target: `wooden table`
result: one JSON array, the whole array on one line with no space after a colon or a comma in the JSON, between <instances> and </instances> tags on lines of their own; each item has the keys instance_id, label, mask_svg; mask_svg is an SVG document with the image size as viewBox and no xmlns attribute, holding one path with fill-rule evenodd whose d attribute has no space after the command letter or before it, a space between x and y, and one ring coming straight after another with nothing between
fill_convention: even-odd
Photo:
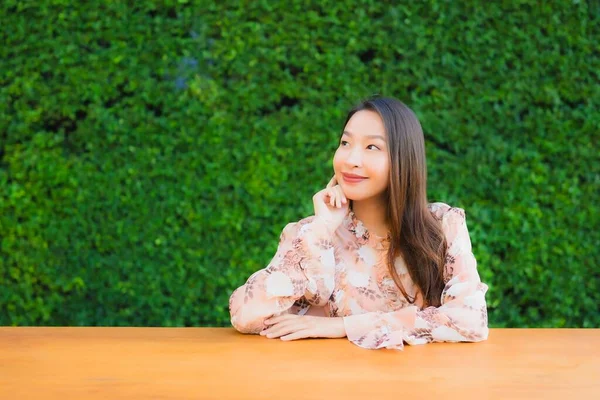
<instances>
[{"instance_id":1,"label":"wooden table","mask_svg":"<svg viewBox=\"0 0 600 400\"><path fill-rule=\"evenodd\" d=\"M288 342L254 335L242 335L230 328L133 328L97 327L0 327L0 399L316 399L428 399L434 397L468 399L600 399L600 329L491 329L489 340L479 343L436 343L418 346L406 346L404 351L362 349L343 339L312 339Z\"/></svg>"}]
</instances>

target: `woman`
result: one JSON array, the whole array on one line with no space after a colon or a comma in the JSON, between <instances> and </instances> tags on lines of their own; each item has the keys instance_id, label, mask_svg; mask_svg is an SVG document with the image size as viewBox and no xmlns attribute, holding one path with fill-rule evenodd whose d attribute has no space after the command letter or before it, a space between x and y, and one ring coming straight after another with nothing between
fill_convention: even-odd
<instances>
[{"instance_id":1,"label":"woman","mask_svg":"<svg viewBox=\"0 0 600 400\"><path fill-rule=\"evenodd\" d=\"M349 112L333 162L334 176L326 187L313 196L315 214L285 227L281 235L278 250L268 266L250 276L246 283L232 293L229 303L232 325L241 333L259 333L269 338L292 340L311 337L333 338L346 337L353 343L364 348L403 349L403 342L413 345L435 342L478 342L488 338L487 309L485 299L488 286L481 282L472 249L463 209L440 203L428 203L426 193L426 162L423 132L418 119L408 107L396 99L377 97L362 103Z\"/></svg>"}]
</instances>

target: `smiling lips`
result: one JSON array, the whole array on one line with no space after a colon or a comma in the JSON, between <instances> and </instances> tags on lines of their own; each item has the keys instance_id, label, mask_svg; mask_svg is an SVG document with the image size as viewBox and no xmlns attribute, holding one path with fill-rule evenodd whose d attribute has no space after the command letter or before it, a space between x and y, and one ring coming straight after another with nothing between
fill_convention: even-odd
<instances>
[{"instance_id":1,"label":"smiling lips","mask_svg":"<svg viewBox=\"0 0 600 400\"><path fill-rule=\"evenodd\" d=\"M344 181L348 183L358 183L368 179L368 178L353 174L342 173Z\"/></svg>"}]
</instances>

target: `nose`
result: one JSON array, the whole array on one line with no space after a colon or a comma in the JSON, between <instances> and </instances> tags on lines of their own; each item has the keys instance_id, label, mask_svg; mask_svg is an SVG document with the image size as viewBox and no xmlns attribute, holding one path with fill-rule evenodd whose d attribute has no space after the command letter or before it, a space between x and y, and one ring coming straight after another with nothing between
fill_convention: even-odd
<instances>
[{"instance_id":1,"label":"nose","mask_svg":"<svg viewBox=\"0 0 600 400\"><path fill-rule=\"evenodd\" d=\"M362 153L361 149L357 146L356 146L350 150L347 156L345 161L348 165L350 167L359 166L359 168L362 164Z\"/></svg>"}]
</instances>

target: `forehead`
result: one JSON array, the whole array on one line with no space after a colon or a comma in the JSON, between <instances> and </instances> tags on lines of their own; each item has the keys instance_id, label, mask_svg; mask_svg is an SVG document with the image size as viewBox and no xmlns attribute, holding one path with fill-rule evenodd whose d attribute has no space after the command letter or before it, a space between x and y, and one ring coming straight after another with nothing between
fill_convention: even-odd
<instances>
[{"instance_id":1,"label":"forehead","mask_svg":"<svg viewBox=\"0 0 600 400\"><path fill-rule=\"evenodd\" d=\"M380 116L376 112L368 110L362 110L355 113L347 123L343 132L353 137L357 136L366 138L369 137L381 136L385 141L386 133L384 124Z\"/></svg>"}]
</instances>

